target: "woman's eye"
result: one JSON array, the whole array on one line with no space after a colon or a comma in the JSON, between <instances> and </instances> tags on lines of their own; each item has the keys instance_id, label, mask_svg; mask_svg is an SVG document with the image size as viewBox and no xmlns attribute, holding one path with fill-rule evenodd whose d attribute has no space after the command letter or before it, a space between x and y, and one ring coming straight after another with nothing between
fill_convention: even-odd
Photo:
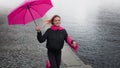
<instances>
[{"instance_id":1,"label":"woman's eye","mask_svg":"<svg viewBox=\"0 0 120 68\"><path fill-rule=\"evenodd\" d=\"M55 22L56 22L61 20L55 20Z\"/></svg>"},{"instance_id":2,"label":"woman's eye","mask_svg":"<svg viewBox=\"0 0 120 68\"><path fill-rule=\"evenodd\" d=\"M59 21L61 20L57 20L55 21Z\"/></svg>"}]
</instances>

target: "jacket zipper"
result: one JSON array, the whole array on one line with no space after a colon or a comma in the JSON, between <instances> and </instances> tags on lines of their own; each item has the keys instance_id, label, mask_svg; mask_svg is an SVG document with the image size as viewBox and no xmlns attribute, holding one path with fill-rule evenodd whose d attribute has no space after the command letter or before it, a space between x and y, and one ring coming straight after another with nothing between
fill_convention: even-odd
<instances>
[{"instance_id":1,"label":"jacket zipper","mask_svg":"<svg viewBox=\"0 0 120 68\"><path fill-rule=\"evenodd\" d=\"M58 44L58 46L60 42L59 41L59 32L58 31L60 30L57 30L57 36L56 34Z\"/></svg>"}]
</instances>

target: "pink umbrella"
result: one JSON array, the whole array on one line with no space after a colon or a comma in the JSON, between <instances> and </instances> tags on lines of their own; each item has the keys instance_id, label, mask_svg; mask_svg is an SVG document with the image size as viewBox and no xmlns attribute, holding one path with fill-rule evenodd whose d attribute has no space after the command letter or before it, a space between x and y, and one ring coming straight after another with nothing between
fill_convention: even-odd
<instances>
[{"instance_id":1,"label":"pink umbrella","mask_svg":"<svg viewBox=\"0 0 120 68\"><path fill-rule=\"evenodd\" d=\"M20 24L26 24L32 21L34 21L34 22L37 27L36 21L35 23L35 19L37 19L43 17L48 10L53 6L50 0L26 0L23 4L11 12L8 16L8 23L9 25Z\"/></svg>"}]
</instances>

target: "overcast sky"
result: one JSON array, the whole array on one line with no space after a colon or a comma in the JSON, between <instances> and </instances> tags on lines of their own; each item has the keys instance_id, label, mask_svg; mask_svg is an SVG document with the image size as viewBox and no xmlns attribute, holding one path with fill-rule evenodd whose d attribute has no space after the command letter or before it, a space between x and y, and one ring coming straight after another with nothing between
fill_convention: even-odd
<instances>
[{"instance_id":1,"label":"overcast sky","mask_svg":"<svg viewBox=\"0 0 120 68\"><path fill-rule=\"evenodd\" d=\"M100 7L103 6L103 7L106 6L110 7L113 6L119 6L120 8L120 0L52 0L52 2L54 6L49 12L46 13L50 15L51 14L58 14L65 15L69 17L70 16L68 15L73 16L76 18L82 17L84 18L86 13L88 14L92 14L92 13L96 14ZM7 10L8 13L9 11L14 9L14 8L18 6L23 2L26 0L0 0L0 11L1 11L0 13L2 13L2 10L4 13L4 10ZM7 8L9 9L4 9ZM78 16L81 15L83 16Z\"/></svg>"}]
</instances>

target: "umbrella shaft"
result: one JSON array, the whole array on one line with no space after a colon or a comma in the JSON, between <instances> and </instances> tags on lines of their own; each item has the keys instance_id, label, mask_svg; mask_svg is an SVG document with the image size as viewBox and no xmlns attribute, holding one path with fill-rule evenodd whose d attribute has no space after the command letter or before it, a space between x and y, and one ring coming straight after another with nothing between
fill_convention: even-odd
<instances>
[{"instance_id":1,"label":"umbrella shaft","mask_svg":"<svg viewBox=\"0 0 120 68\"><path fill-rule=\"evenodd\" d=\"M36 26L37 26L37 25L34 18L29 6L27 6L28 10L29 10L30 14L31 15L34 22Z\"/></svg>"}]
</instances>

